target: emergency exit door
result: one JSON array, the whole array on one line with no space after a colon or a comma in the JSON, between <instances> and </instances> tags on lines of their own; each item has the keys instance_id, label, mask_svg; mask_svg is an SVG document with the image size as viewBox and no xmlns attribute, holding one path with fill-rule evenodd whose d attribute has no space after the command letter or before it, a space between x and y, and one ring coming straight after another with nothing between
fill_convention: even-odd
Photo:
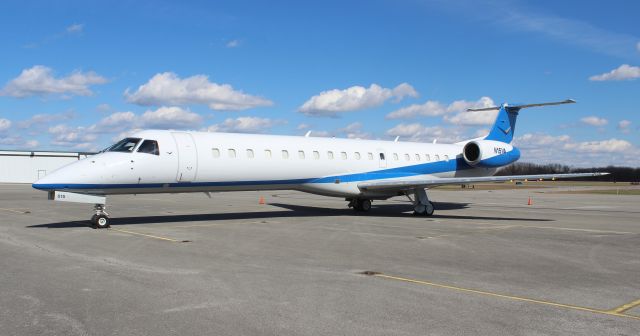
<instances>
[{"instance_id":1,"label":"emergency exit door","mask_svg":"<svg viewBox=\"0 0 640 336\"><path fill-rule=\"evenodd\" d=\"M177 146L179 165L178 163L177 180L179 182L190 182L195 180L197 172L197 147L191 134L182 132L172 132L172 134Z\"/></svg>"}]
</instances>

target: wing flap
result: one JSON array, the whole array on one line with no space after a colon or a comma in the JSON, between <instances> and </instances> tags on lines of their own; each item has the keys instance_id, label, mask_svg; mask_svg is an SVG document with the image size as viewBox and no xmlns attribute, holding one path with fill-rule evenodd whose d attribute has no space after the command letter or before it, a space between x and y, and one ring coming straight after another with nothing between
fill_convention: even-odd
<instances>
[{"instance_id":1,"label":"wing flap","mask_svg":"<svg viewBox=\"0 0 640 336\"><path fill-rule=\"evenodd\" d=\"M363 191L394 190L405 190L417 188L425 188L439 185L475 183L486 182L498 182L516 180L551 180L567 178L604 176L610 174L605 172L595 172L593 173L580 173L558 174L521 175L499 176L471 177L438 178L428 179L409 179L378 181L372 181L362 182L358 184L359 189Z\"/></svg>"}]
</instances>

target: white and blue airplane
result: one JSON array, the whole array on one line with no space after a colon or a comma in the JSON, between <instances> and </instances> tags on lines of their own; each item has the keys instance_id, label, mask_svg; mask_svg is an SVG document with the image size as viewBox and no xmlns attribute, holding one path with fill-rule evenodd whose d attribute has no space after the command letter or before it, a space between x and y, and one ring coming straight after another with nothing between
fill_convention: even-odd
<instances>
[{"instance_id":1,"label":"white and blue airplane","mask_svg":"<svg viewBox=\"0 0 640 336\"><path fill-rule=\"evenodd\" d=\"M210 196L209 192L267 190L296 190L321 195L345 198L356 211L370 211L372 200L382 200L405 194L413 203L414 214L431 216L435 209L425 190L438 185L534 179L550 179L606 175L608 173L593 173L493 176L499 168L515 162L520 156L520 151L511 145L518 113L523 108L571 103L576 101L566 100L561 102L493 107L468 111L499 110L495 123L487 136L452 144L325 138L290 136L159 130L140 131L97 154L62 167L32 184L33 188L48 191L49 199L94 204L95 213L91 220L95 228L109 228L109 216L105 210L107 195L124 194L203 192Z\"/></svg>"}]
</instances>

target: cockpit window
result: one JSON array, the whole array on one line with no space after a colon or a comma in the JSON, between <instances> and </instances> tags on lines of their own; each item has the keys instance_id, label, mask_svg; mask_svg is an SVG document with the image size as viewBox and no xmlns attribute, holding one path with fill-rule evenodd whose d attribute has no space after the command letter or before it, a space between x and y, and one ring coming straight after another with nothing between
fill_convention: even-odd
<instances>
[{"instance_id":1,"label":"cockpit window","mask_svg":"<svg viewBox=\"0 0 640 336\"><path fill-rule=\"evenodd\" d=\"M136 146L141 140L140 138L125 138L114 145L108 149L108 151L115 152L133 152L133 151Z\"/></svg>"},{"instance_id":2,"label":"cockpit window","mask_svg":"<svg viewBox=\"0 0 640 336\"><path fill-rule=\"evenodd\" d=\"M140 153L146 153L155 155L159 155L159 149L158 144L156 140L144 140L140 146L137 151Z\"/></svg>"}]
</instances>

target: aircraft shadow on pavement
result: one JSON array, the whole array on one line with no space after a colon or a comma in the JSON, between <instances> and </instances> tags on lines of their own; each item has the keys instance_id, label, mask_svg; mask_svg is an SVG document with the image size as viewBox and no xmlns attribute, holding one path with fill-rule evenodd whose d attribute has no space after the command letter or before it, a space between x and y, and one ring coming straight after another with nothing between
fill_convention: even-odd
<instances>
[{"instance_id":1,"label":"aircraft shadow on pavement","mask_svg":"<svg viewBox=\"0 0 640 336\"><path fill-rule=\"evenodd\" d=\"M367 213L356 212L352 209L346 208L339 209L277 203L267 203L269 205L282 208L287 210L203 214L184 214L149 216L127 217L111 217L111 225L149 224L154 223L193 222L208 221L241 220L272 218L310 217L355 216L401 218L412 217L417 219L426 218L462 219L467 220L492 220L507 221L511 220L524 221L552 221L548 219L523 218L486 216L450 215L442 214L441 211L463 209L468 207L468 203L454 203L434 202L436 213L431 217L413 217L412 212L411 204L391 204L373 205L371 211ZM91 226L88 220L71 221L30 225L29 228L67 228Z\"/></svg>"}]
</instances>

